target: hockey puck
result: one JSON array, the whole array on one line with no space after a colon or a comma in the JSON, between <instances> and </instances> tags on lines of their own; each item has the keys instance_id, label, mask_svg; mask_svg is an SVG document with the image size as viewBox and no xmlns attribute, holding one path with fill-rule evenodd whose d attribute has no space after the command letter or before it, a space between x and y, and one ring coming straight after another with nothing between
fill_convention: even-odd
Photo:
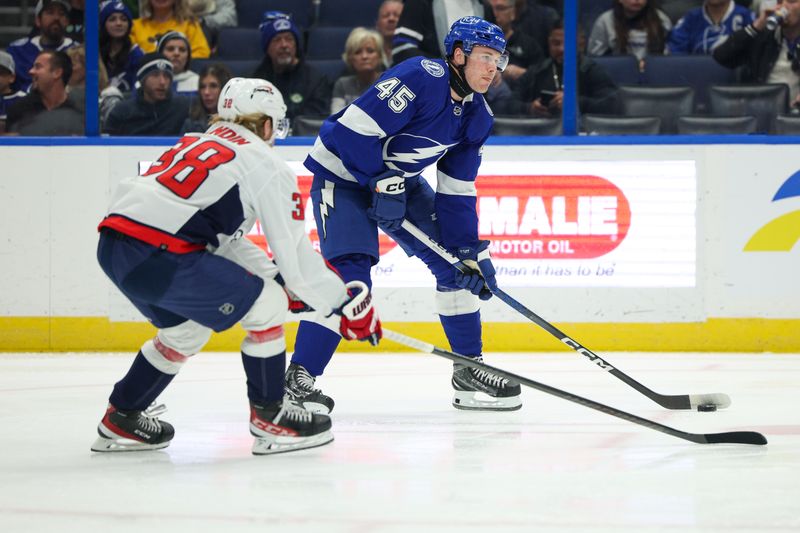
<instances>
[{"instance_id":1,"label":"hockey puck","mask_svg":"<svg viewBox=\"0 0 800 533\"><path fill-rule=\"evenodd\" d=\"M697 411L702 412L713 412L717 410L717 406L713 404L704 404L702 405L698 405L697 407Z\"/></svg>"}]
</instances>

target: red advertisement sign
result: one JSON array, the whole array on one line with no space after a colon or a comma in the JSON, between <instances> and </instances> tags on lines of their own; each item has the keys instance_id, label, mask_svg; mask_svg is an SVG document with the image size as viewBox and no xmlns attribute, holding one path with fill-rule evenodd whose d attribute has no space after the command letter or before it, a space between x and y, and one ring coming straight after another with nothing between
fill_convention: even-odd
<instances>
[{"instance_id":1,"label":"red advertisement sign","mask_svg":"<svg viewBox=\"0 0 800 533\"><path fill-rule=\"evenodd\" d=\"M480 238L492 241L491 250L495 259L582 259L601 257L614 249L626 238L631 222L631 210L628 200L621 190L606 179L589 175L482 175L477 178ZM298 175L298 184L305 209L306 227L312 244L319 250L319 238L314 222L313 209L309 193L312 177L308 175ZM379 233L380 254L384 255L397 245L387 235ZM269 251L260 227L256 226L248 237Z\"/></svg>"}]
</instances>

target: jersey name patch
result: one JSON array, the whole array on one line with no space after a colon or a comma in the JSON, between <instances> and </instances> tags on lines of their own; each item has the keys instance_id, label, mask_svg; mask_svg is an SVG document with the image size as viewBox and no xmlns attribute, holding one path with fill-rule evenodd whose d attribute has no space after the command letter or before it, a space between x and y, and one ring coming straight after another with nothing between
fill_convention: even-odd
<instances>
[{"instance_id":1,"label":"jersey name patch","mask_svg":"<svg viewBox=\"0 0 800 533\"><path fill-rule=\"evenodd\" d=\"M438 63L432 60L428 59L422 59L421 64L426 71L433 76L438 78L444 76L445 72L443 67Z\"/></svg>"}]
</instances>

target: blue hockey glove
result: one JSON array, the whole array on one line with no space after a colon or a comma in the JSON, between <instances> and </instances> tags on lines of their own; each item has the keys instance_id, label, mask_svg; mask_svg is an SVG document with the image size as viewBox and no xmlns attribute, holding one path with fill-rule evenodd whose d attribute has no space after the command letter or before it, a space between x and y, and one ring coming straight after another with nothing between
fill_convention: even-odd
<instances>
[{"instance_id":1,"label":"blue hockey glove","mask_svg":"<svg viewBox=\"0 0 800 533\"><path fill-rule=\"evenodd\" d=\"M462 247L456 250L457 257L461 260L461 264L467 267L467 272L456 271L455 280L458 287L465 289L478 296L482 300L489 300L492 296L492 290L497 289L496 272L491 261L490 253L488 247L491 241L481 240L476 247Z\"/></svg>"},{"instance_id":2,"label":"blue hockey glove","mask_svg":"<svg viewBox=\"0 0 800 533\"><path fill-rule=\"evenodd\" d=\"M405 179L396 171L387 171L371 179L369 185L372 192L372 203L367 212L368 216L376 221L386 231L393 231L399 229L404 219L406 208Z\"/></svg>"}]
</instances>

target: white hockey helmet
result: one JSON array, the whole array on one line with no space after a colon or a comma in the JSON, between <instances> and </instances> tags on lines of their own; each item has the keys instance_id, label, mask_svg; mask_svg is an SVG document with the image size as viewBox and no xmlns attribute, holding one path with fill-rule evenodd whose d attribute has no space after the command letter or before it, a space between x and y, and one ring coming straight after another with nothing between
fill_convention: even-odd
<instances>
[{"instance_id":1,"label":"white hockey helmet","mask_svg":"<svg viewBox=\"0 0 800 533\"><path fill-rule=\"evenodd\" d=\"M289 130L289 122L285 115L287 109L281 93L269 80L236 77L229 80L220 92L217 110L220 118L228 120L234 119L238 116L253 114L264 114L272 119L273 133L271 140L275 138L285 138Z\"/></svg>"}]
</instances>

